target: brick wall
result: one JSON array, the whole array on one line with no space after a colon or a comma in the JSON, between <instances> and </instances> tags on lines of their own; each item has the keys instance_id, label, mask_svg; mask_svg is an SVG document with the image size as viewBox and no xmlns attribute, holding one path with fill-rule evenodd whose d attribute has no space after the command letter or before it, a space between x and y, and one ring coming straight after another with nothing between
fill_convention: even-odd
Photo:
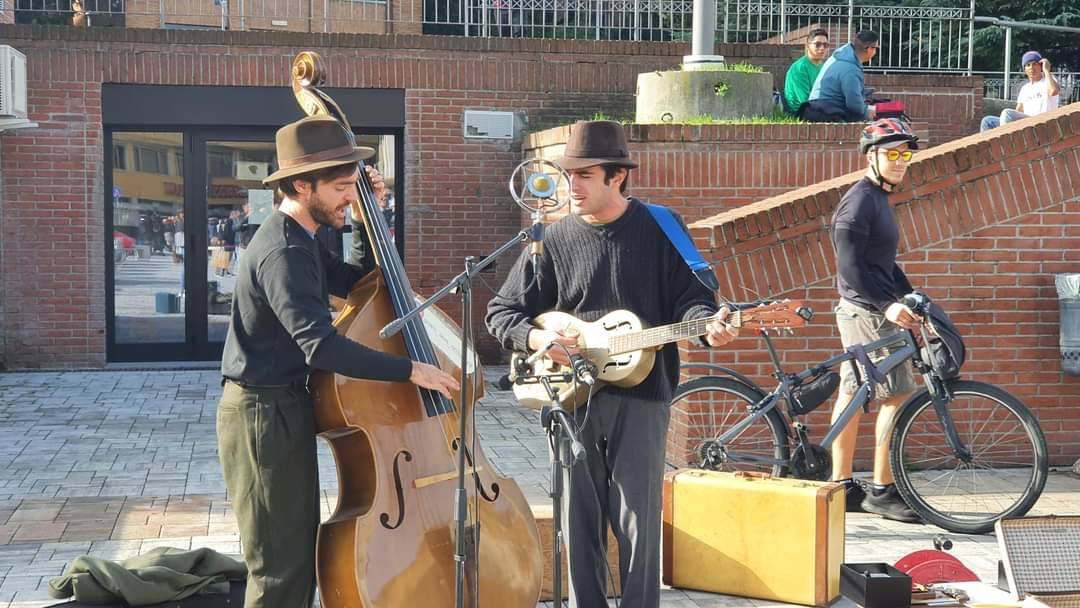
<instances>
[{"instance_id":1,"label":"brick wall","mask_svg":"<svg viewBox=\"0 0 1080 608\"><path fill-rule=\"evenodd\" d=\"M398 35L334 35L278 33L0 26L0 38L23 51L28 57L30 117L42 126L4 136L0 204L5 212L0 228L4 265L0 282L8 306L0 328L7 341L3 356L10 367L98 367L104 363L104 251L101 140L101 83L203 85L288 86L290 61L300 49L319 50L328 61L331 86L401 88L407 90L406 197L409 271L419 292L428 293L458 272L463 255L484 253L516 231L517 216L504 185L520 156L520 143L462 139L461 124L464 109L524 111L531 128L542 128L592 116L596 112L631 114L637 73L676 65L686 51L685 45L654 43L478 39ZM724 50L733 58L749 58L749 46L729 44ZM480 286L476 300L483 303L491 293ZM457 316L456 303L450 299L446 310Z\"/></svg>"},{"instance_id":2,"label":"brick wall","mask_svg":"<svg viewBox=\"0 0 1080 608\"><path fill-rule=\"evenodd\" d=\"M5 369L7 365L6 358L7 349L6 344L6 333L2 328L6 327L6 292L0 290L0 370ZM3 253L4 249L5 237L3 230L0 230L0 274L6 268L4 264L5 259ZM1 197L0 199L0 227L4 226L4 214L5 206ZM0 169L0 193L4 192L5 173ZM3 168L3 147L0 145L0 168ZM0 133L0 137L4 136Z\"/></svg>"},{"instance_id":3,"label":"brick wall","mask_svg":"<svg viewBox=\"0 0 1080 608\"><path fill-rule=\"evenodd\" d=\"M618 117L631 115L637 73L677 66L688 45L659 43L487 39L402 35L360 35L52 27L0 25L0 38L28 56L30 117L42 127L3 136L2 172L8 178L0 191L0 204L7 210L0 226L4 264L0 285L7 299L7 317L0 322L0 332L8 337L4 357L11 367L98 367L104 362L104 251L100 99L101 83L288 87L290 62L298 50L317 50L327 59L331 86L406 89L405 198L409 271L419 292L428 293L459 271L462 256L487 252L518 230L518 213L504 186L521 155L520 143L464 140L460 129L464 109L521 111L527 115L529 130L540 130L602 112ZM732 62L753 61L781 75L797 49L793 46L728 44L717 49ZM481 342L481 353L492 357L500 354L492 341ZM510 258L485 280L498 285ZM480 285L475 301L485 303L491 292ZM447 301L446 311L457 316L456 302ZM760 195L747 193L731 195L748 201ZM655 192L672 192L657 180ZM482 318L482 305L477 307L474 319Z\"/></svg>"},{"instance_id":4,"label":"brick wall","mask_svg":"<svg viewBox=\"0 0 1080 608\"><path fill-rule=\"evenodd\" d=\"M908 114L917 122L926 124L933 144L947 141L976 132L983 113L982 104L983 85L981 76L968 77L935 75L901 74L890 75L868 74L866 78L867 86L874 88L876 97L903 101L906 105Z\"/></svg>"},{"instance_id":5,"label":"brick wall","mask_svg":"<svg viewBox=\"0 0 1080 608\"><path fill-rule=\"evenodd\" d=\"M641 198L664 203L678 211L688 223L765 198L849 173L857 168L860 156L856 148L862 124L705 125L701 126L633 124L625 128L631 155L641 166L632 172L630 180L631 194ZM530 134L523 144L524 156L553 159L562 153L569 134L569 125Z\"/></svg>"},{"instance_id":6,"label":"brick wall","mask_svg":"<svg viewBox=\"0 0 1080 608\"><path fill-rule=\"evenodd\" d=\"M0 0L0 24L7 24L14 23L14 0Z\"/></svg>"},{"instance_id":7,"label":"brick wall","mask_svg":"<svg viewBox=\"0 0 1080 608\"><path fill-rule=\"evenodd\" d=\"M0 249L2 291L5 301L3 321L3 359L8 367L42 365L51 367L98 366L104 364L104 255L102 194L100 84L65 81L62 76L50 84L40 77L28 79L28 98L34 101L29 115L40 126L4 135L0 142L4 152L0 160L2 221ZM44 67L31 60L28 52L28 74Z\"/></svg>"},{"instance_id":8,"label":"brick wall","mask_svg":"<svg viewBox=\"0 0 1080 608\"><path fill-rule=\"evenodd\" d=\"M901 228L900 263L914 284L944 305L956 321L969 349L964 376L998 384L1022 398L1035 411L1047 436L1052 464L1068 465L1080 455L1080 379L1061 372L1058 344L1058 307L1053 274L1080 269L1080 105L1071 105L1043 116L946 143L918 155L911 167L905 189L892 198ZM804 299L817 313L811 325L777 341L784 362L793 368L822 360L838 351L840 343L831 309L836 300L833 253L826 225L841 196L861 175L853 173L700 221L690 227L700 248L716 263L723 293L742 296L744 287L760 294ZM690 359L728 365L766 385L771 367L760 340L747 336L730 348L689 353ZM672 427L672 452L683 455L697 443L686 439L696 433L686 412L677 412ZM811 416L811 424L821 432L827 424L829 404ZM872 417L866 418L860 435L873 437ZM859 457L864 466L870 455L870 442L865 441Z\"/></svg>"}]
</instances>

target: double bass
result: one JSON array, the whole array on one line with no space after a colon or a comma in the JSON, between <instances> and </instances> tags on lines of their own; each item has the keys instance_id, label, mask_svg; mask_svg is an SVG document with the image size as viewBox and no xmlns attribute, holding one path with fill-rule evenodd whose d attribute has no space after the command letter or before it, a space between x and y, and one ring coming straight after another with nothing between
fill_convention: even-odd
<instances>
[{"instance_id":1,"label":"double bass","mask_svg":"<svg viewBox=\"0 0 1080 608\"><path fill-rule=\"evenodd\" d=\"M498 476L478 446L470 414L482 388L482 376L475 352L470 349L466 381L452 399L411 384L360 380L318 371L311 376L317 431L329 444L338 470L339 496L335 511L318 529L316 566L321 605L325 608L453 607L457 596L458 523L457 518L458 458L463 456L469 466L466 487L468 502L464 544L464 605L498 608L534 608L539 598L542 560L538 530L522 491L512 479ZM434 307L405 325L401 333L385 340L378 335L381 328L415 308L416 299L366 174L361 166L353 217L361 217L377 267L354 287L333 322L340 333L373 349L407 356L459 376L460 340L457 327ZM325 71L317 54L302 51L292 63L293 94L307 115L326 114L338 119L349 133L353 132L340 106L316 87L325 81ZM459 436L460 415L466 417L465 437Z\"/></svg>"}]
</instances>

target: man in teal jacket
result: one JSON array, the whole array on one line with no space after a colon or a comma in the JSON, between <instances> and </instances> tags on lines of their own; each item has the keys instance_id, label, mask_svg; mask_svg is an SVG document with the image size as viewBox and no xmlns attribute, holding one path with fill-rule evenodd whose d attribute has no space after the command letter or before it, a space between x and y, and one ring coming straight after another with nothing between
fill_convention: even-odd
<instances>
[{"instance_id":1,"label":"man in teal jacket","mask_svg":"<svg viewBox=\"0 0 1080 608\"><path fill-rule=\"evenodd\" d=\"M862 64L869 62L876 54L878 47L878 35L871 31L860 31L852 41L838 49L824 64L810 93L809 100L800 115L805 120L813 122L856 122L873 120L876 115L874 106L867 104Z\"/></svg>"},{"instance_id":2,"label":"man in teal jacket","mask_svg":"<svg viewBox=\"0 0 1080 608\"><path fill-rule=\"evenodd\" d=\"M829 42L828 32L824 29L819 28L811 31L806 41L805 54L793 63L786 75L784 90L784 102L785 110L792 114L798 114L800 108L808 99L814 83L823 66L828 54Z\"/></svg>"}]
</instances>

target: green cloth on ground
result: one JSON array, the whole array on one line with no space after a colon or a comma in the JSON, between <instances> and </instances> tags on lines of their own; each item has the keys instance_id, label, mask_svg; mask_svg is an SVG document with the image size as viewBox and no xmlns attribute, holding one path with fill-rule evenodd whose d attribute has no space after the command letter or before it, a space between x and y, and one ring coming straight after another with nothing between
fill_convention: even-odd
<instances>
[{"instance_id":1,"label":"green cloth on ground","mask_svg":"<svg viewBox=\"0 0 1080 608\"><path fill-rule=\"evenodd\" d=\"M200 593L229 593L229 580L246 578L247 570L243 563L208 548L201 548L190 551L169 547L158 547L149 552L118 562L87 556L78 557L69 566L64 575L49 580L48 594L53 598L62 599L74 596L75 601L97 604L124 603L130 606L148 605L178 600Z\"/></svg>"},{"instance_id":2,"label":"green cloth on ground","mask_svg":"<svg viewBox=\"0 0 1080 608\"><path fill-rule=\"evenodd\" d=\"M785 105L790 113L797 113L801 105L808 100L811 91L814 83L824 64L815 64L811 62L808 56L804 54L789 69L786 76L784 90Z\"/></svg>"}]
</instances>

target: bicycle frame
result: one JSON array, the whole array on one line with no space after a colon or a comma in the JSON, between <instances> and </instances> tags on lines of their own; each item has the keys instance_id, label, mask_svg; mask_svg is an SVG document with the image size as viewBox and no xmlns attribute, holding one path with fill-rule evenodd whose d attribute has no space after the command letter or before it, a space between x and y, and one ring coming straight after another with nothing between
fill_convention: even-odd
<instances>
[{"instance_id":1,"label":"bicycle frame","mask_svg":"<svg viewBox=\"0 0 1080 608\"><path fill-rule=\"evenodd\" d=\"M864 351L870 352L883 348L900 345L900 347L874 366L882 375L887 374L909 359L913 359L916 367L922 375L933 400L935 410L945 430L947 441L958 457L966 461L970 459L970 452L960 439L948 407L952 397L943 381L926 362L922 361L914 332L908 330L864 344ZM774 375L779 381L777 387L760 401L750 406L751 415L743 419L717 438L720 445L725 445L746 430L749 426L775 408L782 398L793 404L791 389L809 379L845 362L854 360L856 355L847 351L794 375L785 373L776 350L767 333L762 331L775 371ZM871 383L862 378L858 366L855 366L855 375L859 385L854 395L838 417L833 421L820 445L827 450L852 420L858 409L866 407L871 397ZM747 454L733 459L739 462L766 465L787 465L787 461ZM929 339L923 326L921 330L924 343ZM798 423L797 418L789 411L792 420Z\"/></svg>"}]
</instances>

